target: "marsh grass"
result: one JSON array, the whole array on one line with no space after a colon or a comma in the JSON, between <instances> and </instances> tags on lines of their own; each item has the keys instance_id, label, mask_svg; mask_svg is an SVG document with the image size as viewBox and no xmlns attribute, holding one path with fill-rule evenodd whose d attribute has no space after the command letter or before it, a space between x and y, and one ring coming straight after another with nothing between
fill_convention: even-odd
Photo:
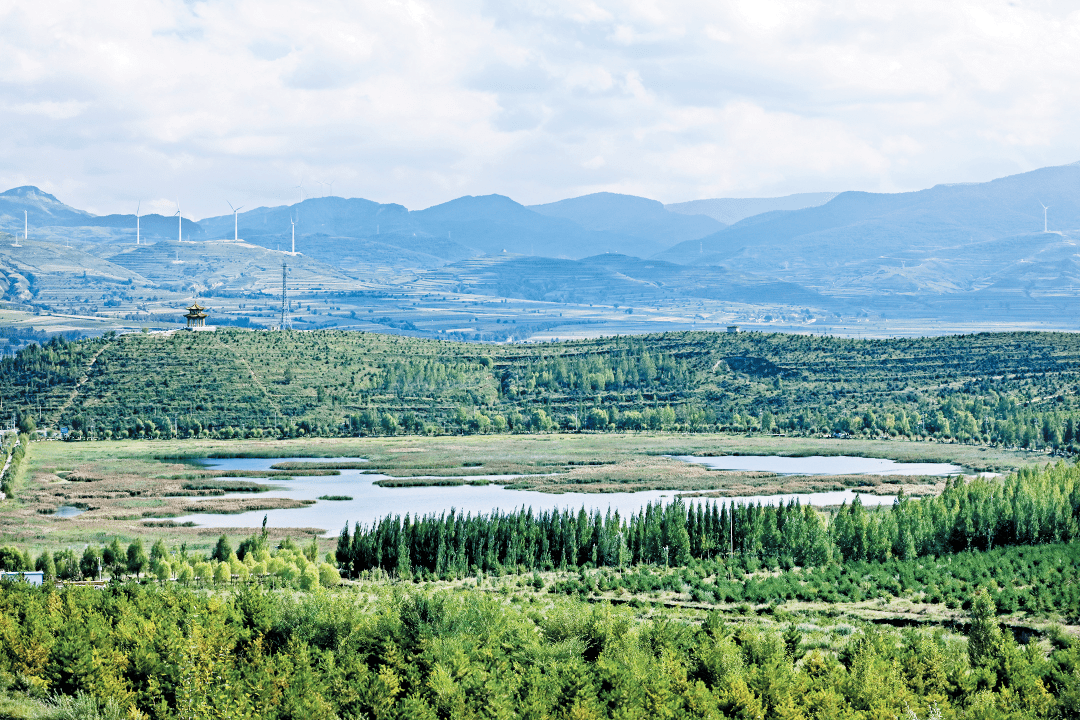
<instances>
[{"instance_id":1,"label":"marsh grass","mask_svg":"<svg viewBox=\"0 0 1080 720\"><path fill-rule=\"evenodd\" d=\"M273 486L242 478L285 478L303 474L337 474L346 469L376 471L392 476L380 482L385 488L491 482L477 475L514 475L503 487L559 493L570 489L595 493L652 490L705 493L718 490L730 496L866 487L868 492L921 494L937 492L940 479L851 476L782 477L769 473L719 472L666 457L670 454L727 454L846 455L886 458L904 462L941 461L972 468L1015 467L1046 463L1050 458L1044 454L956 444L745 436L720 434L623 433L617 434L562 434L352 438L313 438L290 440L235 440L34 442L19 470L23 474L17 499L0 503L0 542L30 543L38 553L42 547L61 547L115 534L152 541L163 534L170 542L202 542L202 528L148 527L114 501L126 498L153 499L173 495L215 495L225 492L262 493ZM267 472L218 471L190 462L213 457L314 458L312 463L282 464ZM205 502L197 505L177 496L161 506L145 506L144 511L160 518L212 510ZM253 499L213 500L224 512L299 506ZM75 518L61 519L37 511L80 502L95 508ZM367 458L365 463L332 458Z\"/></svg>"}]
</instances>

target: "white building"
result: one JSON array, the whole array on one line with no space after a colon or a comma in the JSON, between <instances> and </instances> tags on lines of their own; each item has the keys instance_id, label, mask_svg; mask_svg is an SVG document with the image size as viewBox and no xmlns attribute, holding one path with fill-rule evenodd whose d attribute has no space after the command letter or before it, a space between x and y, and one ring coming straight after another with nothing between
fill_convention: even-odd
<instances>
[{"instance_id":1,"label":"white building","mask_svg":"<svg viewBox=\"0 0 1080 720\"><path fill-rule=\"evenodd\" d=\"M8 581L13 582L23 581L35 586L42 586L44 581L44 571L34 571L16 572L0 571L0 582Z\"/></svg>"}]
</instances>

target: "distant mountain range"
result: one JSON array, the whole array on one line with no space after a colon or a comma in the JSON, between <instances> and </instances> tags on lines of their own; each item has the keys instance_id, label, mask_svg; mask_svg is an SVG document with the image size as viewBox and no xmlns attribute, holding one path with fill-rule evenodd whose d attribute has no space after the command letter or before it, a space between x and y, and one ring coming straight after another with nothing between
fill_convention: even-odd
<instances>
[{"instance_id":1,"label":"distant mountain range","mask_svg":"<svg viewBox=\"0 0 1080 720\"><path fill-rule=\"evenodd\" d=\"M640 197L603 192L541 205L532 205L529 209L540 214L569 220L589 230L637 239L640 250L636 252L628 250L632 243L623 243L619 250L604 248L608 252L619 252L645 258L679 242L700 238L723 229L725 224L703 214L681 214L669 210L659 202Z\"/></svg>"},{"instance_id":2,"label":"distant mountain range","mask_svg":"<svg viewBox=\"0 0 1080 720\"><path fill-rule=\"evenodd\" d=\"M241 245L206 251L204 266L221 270L200 281L195 258L158 272L150 267L162 253L183 256L186 245L133 253L134 215L97 216L71 207L35 187L19 187L0 194L0 228L12 234L22 233L25 213L32 240L69 245L112 264L98 269L103 277L131 273L163 283L247 288L253 277L269 278L274 262L263 250L290 250L295 222L296 250L312 261L312 282L341 288L351 278L422 276L443 287L466 283L515 297L543 298L578 297L601 303L612 298L689 296L748 300L760 296L798 306L857 297L870 308L883 297L908 297L1080 293L1080 257L1076 244L1080 219L1080 164L1051 167L983 183L939 186L916 192L888 194L857 192L801 194L778 198L701 200L665 206L650 199L602 192L529 207L501 195L466 196L419 211L357 198L321 197L288 206L255 208L237 215ZM235 234L232 214L183 222L184 240L229 240ZM140 219L142 236L151 242L176 241L179 219L148 214ZM8 285L22 287L52 262L43 248L39 265L11 257Z\"/></svg>"},{"instance_id":3,"label":"distant mountain range","mask_svg":"<svg viewBox=\"0 0 1080 720\"><path fill-rule=\"evenodd\" d=\"M232 239L235 233L249 243L272 249L291 249L293 221L296 225L297 250L327 261L354 266L376 263L401 264L414 267L431 267L479 255L514 254L577 259L600 253L617 253L646 258L684 241L708 236L724 228L726 224L704 215L671 210L655 200L611 193L598 193L528 208L502 195L466 196L419 211L411 211L399 204L382 204L359 198L320 197L287 206L257 208L237 214L235 230L233 214L211 217L195 222L184 217L182 235L185 240ZM135 235L136 216L122 214L99 216L69 206L37 187L23 186L0 194L0 228L13 234L22 232L25 216L32 235L49 240L81 239L93 242L126 242ZM148 240L177 239L179 222L176 217L148 214L139 219L141 235Z\"/></svg>"},{"instance_id":4,"label":"distant mountain range","mask_svg":"<svg viewBox=\"0 0 1080 720\"><path fill-rule=\"evenodd\" d=\"M362 199L313 198L289 207L260 208L238 215L240 236L252 243L270 247L280 246L283 236L291 233L290 215L297 220L297 234L305 240L298 249L319 257L351 257L372 249L370 245L356 246L356 239L415 253L424 266L480 255L518 254L568 258L579 258L602 252L617 252L640 256L650 256L684 240L709 235L725 226L705 216L689 217L666 211L660 203L642 198L603 194L529 208L501 195L466 196L419 211L409 211L401 205L382 205ZM199 222L208 238L233 237L233 216L207 218Z\"/></svg>"},{"instance_id":5,"label":"distant mountain range","mask_svg":"<svg viewBox=\"0 0 1080 720\"><path fill-rule=\"evenodd\" d=\"M706 237L679 244L656 255L671 262L716 265L793 282L823 292L846 294L927 292L933 293L977 290L1029 269L1025 266L1053 258L1053 264L1076 256L1075 236L1080 225L1080 164L1045 168L984 183L941 185L917 192L886 194L843 192L823 205L791 211L774 211L750 217ZM1050 208L1044 233L1044 204Z\"/></svg>"},{"instance_id":6,"label":"distant mountain range","mask_svg":"<svg viewBox=\"0 0 1080 720\"><path fill-rule=\"evenodd\" d=\"M128 232L133 240L136 232L136 216L119 214L99 216L68 206L60 201L56 197L33 186L22 186L0 193L0 229L21 236L25 226L29 226L31 236L44 234L48 237L67 237L71 234L56 229L97 228L104 230L102 237L111 237L114 233L126 239ZM167 217L157 214L149 214L141 216L139 223L142 235L148 238L177 238L179 220L175 216ZM185 218L183 222L183 239L202 239L203 231L199 224ZM76 236L84 236L88 233L75 233Z\"/></svg>"},{"instance_id":7,"label":"distant mountain range","mask_svg":"<svg viewBox=\"0 0 1080 720\"><path fill-rule=\"evenodd\" d=\"M685 240L710 235L725 225L705 216L689 216L668 211L655 200L602 193L530 208L501 195L467 196L419 211L411 211L400 205L334 197L311 198L290 206L262 207L239 213L235 221L240 239L270 249L291 249L293 226L296 222L297 250L324 260L355 265L381 261L425 268L478 255L518 254L577 259L606 251L647 257ZM22 232L25 212L33 237L57 240L71 237L91 241L127 241L135 236L135 215L97 216L68 206L35 187L19 187L0 194L0 228L13 234ZM185 240L231 239L235 235L233 214L192 221L184 218L182 235ZM139 219L142 237L150 240L178 238L178 218L151 214Z\"/></svg>"},{"instance_id":8,"label":"distant mountain range","mask_svg":"<svg viewBox=\"0 0 1080 720\"><path fill-rule=\"evenodd\" d=\"M707 199L664 205L665 210L681 214L706 216L726 225L730 225L749 217L763 213L780 210L796 210L823 205L839 194L831 191L821 193L804 193L772 198L725 198Z\"/></svg>"}]
</instances>

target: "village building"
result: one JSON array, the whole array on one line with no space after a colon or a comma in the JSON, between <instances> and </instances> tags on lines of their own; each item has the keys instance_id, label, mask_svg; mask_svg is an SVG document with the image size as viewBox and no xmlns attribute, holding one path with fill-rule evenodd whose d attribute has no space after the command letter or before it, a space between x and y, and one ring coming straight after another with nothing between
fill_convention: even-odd
<instances>
[{"instance_id":1,"label":"village building","mask_svg":"<svg viewBox=\"0 0 1080 720\"><path fill-rule=\"evenodd\" d=\"M44 571L0 571L0 582L26 582L31 585L36 586L42 586L44 582Z\"/></svg>"}]
</instances>

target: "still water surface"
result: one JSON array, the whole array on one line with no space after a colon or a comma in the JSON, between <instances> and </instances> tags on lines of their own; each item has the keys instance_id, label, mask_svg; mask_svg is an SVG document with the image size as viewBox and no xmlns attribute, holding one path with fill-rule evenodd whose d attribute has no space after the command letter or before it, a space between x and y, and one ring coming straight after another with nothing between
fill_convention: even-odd
<instances>
[{"instance_id":1,"label":"still water surface","mask_svg":"<svg viewBox=\"0 0 1080 720\"><path fill-rule=\"evenodd\" d=\"M223 497L275 497L316 501L303 508L252 511L233 515L201 513L175 518L179 522L194 521L197 525L258 528L265 514L271 527L323 528L327 535L335 535L347 523L369 524L388 515L420 515L444 513L454 507L460 512L487 513L493 510L510 511L526 506L536 512L557 508L617 510L624 516L638 511L647 503L667 503L677 495L672 491L649 491L633 493L572 493L554 494L522 490L506 490L501 485L385 488L372 484L388 476L357 470L342 470L339 476L294 477L291 481L274 478L255 480L275 487L270 492L257 494L233 493ZM798 499L800 503L822 506L851 502L857 494L851 490L814 493L737 497L733 502L772 504ZM225 470L267 470L274 464L287 461L318 462L310 458L285 458L267 459L231 458L204 460L204 466ZM888 463L892 461L857 458L770 458L768 460L815 461L809 467L822 467L817 461L855 460ZM860 494L864 505L891 505L895 496ZM918 469L898 471L904 474L949 474L949 471L933 472L924 464L907 464ZM316 498L325 495L352 496L350 501L323 501ZM751 460L745 456L739 458L691 458L695 461ZM495 482L513 479L507 476L486 476ZM851 473L850 469L834 469L816 472ZM810 470L796 470L792 473L813 474ZM877 469L861 471L878 473Z\"/></svg>"},{"instance_id":2,"label":"still water surface","mask_svg":"<svg viewBox=\"0 0 1080 720\"><path fill-rule=\"evenodd\" d=\"M688 456L671 456L679 460L703 465L715 470L763 471L786 475L844 475L849 474L949 476L963 473L964 469L956 465L944 463L902 463L887 459L846 456L818 456L796 457L768 456L742 456L733 455L710 457Z\"/></svg>"}]
</instances>

